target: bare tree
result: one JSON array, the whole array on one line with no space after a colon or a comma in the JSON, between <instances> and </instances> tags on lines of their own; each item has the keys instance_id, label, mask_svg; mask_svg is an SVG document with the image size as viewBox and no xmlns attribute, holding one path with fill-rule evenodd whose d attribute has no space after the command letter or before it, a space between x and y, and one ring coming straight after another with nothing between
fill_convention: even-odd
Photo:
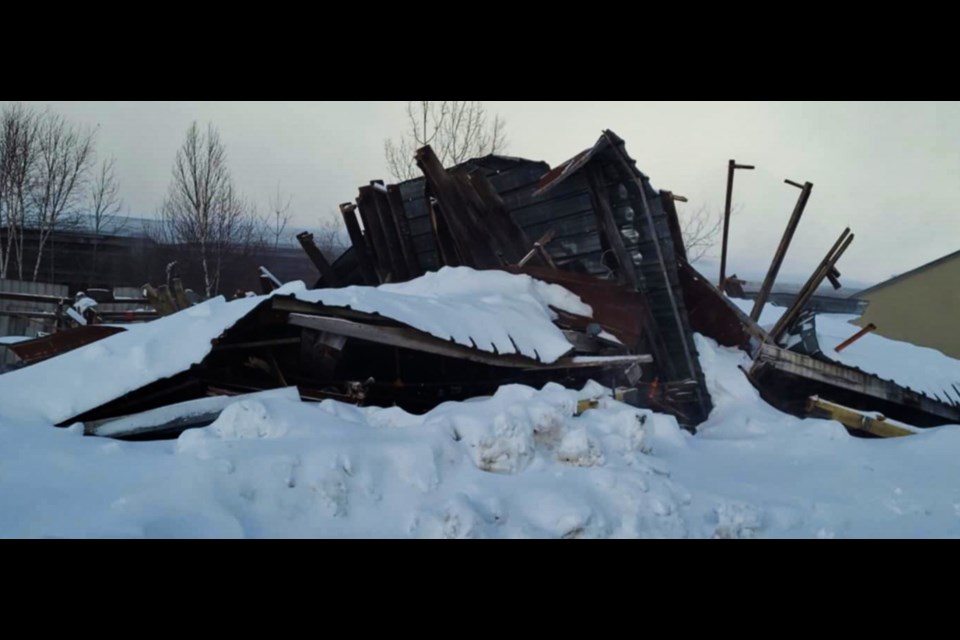
<instances>
[{"instance_id":1,"label":"bare tree","mask_svg":"<svg viewBox=\"0 0 960 640\"><path fill-rule=\"evenodd\" d=\"M490 123L483 104L476 101L408 102L407 108L408 130L395 142L389 139L385 143L385 156L389 171L396 180L407 180L419 176L414 160L415 151L422 146L430 145L444 166L456 165L470 158L501 152L506 149L507 143L504 131L505 121L497 114Z\"/></svg>"},{"instance_id":2,"label":"bare tree","mask_svg":"<svg viewBox=\"0 0 960 640\"><path fill-rule=\"evenodd\" d=\"M679 214L681 229L689 263L693 263L706 255L716 244L722 231L723 219L723 212L711 210L705 205L688 214ZM731 215L735 215L740 207L736 205L732 208Z\"/></svg>"},{"instance_id":3,"label":"bare tree","mask_svg":"<svg viewBox=\"0 0 960 640\"><path fill-rule=\"evenodd\" d=\"M0 278L8 278L11 256L19 278L23 278L24 242L30 191L36 157L36 143L40 119L35 112L19 104L5 106L0 114L0 227L5 231L5 239L0 245Z\"/></svg>"},{"instance_id":4,"label":"bare tree","mask_svg":"<svg viewBox=\"0 0 960 640\"><path fill-rule=\"evenodd\" d=\"M269 203L268 224L270 228L270 232L274 239L274 248L278 247L282 235L291 219L290 208L292 201L292 196L288 197L284 200L278 183L275 195L271 197Z\"/></svg>"},{"instance_id":5,"label":"bare tree","mask_svg":"<svg viewBox=\"0 0 960 640\"><path fill-rule=\"evenodd\" d=\"M83 130L67 123L63 117L48 111L43 114L38 127L37 138L36 176L31 189L32 224L38 232L37 251L32 277L35 282L39 273L44 247L56 228L64 222L64 217L78 214L77 205L82 196L87 172L93 160L94 134L93 130Z\"/></svg>"},{"instance_id":6,"label":"bare tree","mask_svg":"<svg viewBox=\"0 0 960 640\"><path fill-rule=\"evenodd\" d=\"M96 173L88 195L89 199L88 209L91 217L94 234L93 275L98 273L99 246L101 237L104 233L115 234L122 230L126 220L118 220L122 206L122 201L119 196L119 184L116 178L114 169L116 161L112 158L103 160Z\"/></svg>"},{"instance_id":7,"label":"bare tree","mask_svg":"<svg viewBox=\"0 0 960 640\"><path fill-rule=\"evenodd\" d=\"M218 292L224 260L232 253L255 251L263 242L263 225L251 204L235 191L227 166L225 149L215 128L209 123L205 132L201 132L195 121L187 130L186 139L176 155L168 194L161 208L164 234L171 242L194 245L199 253L206 296L211 297Z\"/></svg>"}]
</instances>

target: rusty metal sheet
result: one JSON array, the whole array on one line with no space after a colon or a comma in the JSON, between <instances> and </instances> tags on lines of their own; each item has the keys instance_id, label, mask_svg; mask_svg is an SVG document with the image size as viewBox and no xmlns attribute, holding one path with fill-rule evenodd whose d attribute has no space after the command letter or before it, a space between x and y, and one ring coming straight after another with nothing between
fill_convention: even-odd
<instances>
[{"instance_id":1,"label":"rusty metal sheet","mask_svg":"<svg viewBox=\"0 0 960 640\"><path fill-rule=\"evenodd\" d=\"M642 295L630 287L610 281L603 281L593 276L574 272L534 266L504 268L508 272L528 275L542 281L562 286L577 295L593 309L593 321L615 336L626 346L632 349L638 346L642 337L641 318L646 309Z\"/></svg>"},{"instance_id":2,"label":"rusty metal sheet","mask_svg":"<svg viewBox=\"0 0 960 640\"><path fill-rule=\"evenodd\" d=\"M125 330L124 328L110 325L87 325L57 332L47 336L13 344L7 346L27 365L33 364L100 340Z\"/></svg>"},{"instance_id":3,"label":"rusty metal sheet","mask_svg":"<svg viewBox=\"0 0 960 640\"><path fill-rule=\"evenodd\" d=\"M732 304L700 274L687 263L678 262L678 273L691 328L695 331L708 337L727 347L738 347L749 351L751 332L747 327L753 328L753 335L760 340L761 336L757 331L763 331Z\"/></svg>"},{"instance_id":4,"label":"rusty metal sheet","mask_svg":"<svg viewBox=\"0 0 960 640\"><path fill-rule=\"evenodd\" d=\"M538 184L538 188L532 195L536 197L544 194L561 183L567 178L576 173L582 168L599 152L609 145L609 142L605 136L601 136L594 146L581 152L548 172L543 176Z\"/></svg>"}]
</instances>

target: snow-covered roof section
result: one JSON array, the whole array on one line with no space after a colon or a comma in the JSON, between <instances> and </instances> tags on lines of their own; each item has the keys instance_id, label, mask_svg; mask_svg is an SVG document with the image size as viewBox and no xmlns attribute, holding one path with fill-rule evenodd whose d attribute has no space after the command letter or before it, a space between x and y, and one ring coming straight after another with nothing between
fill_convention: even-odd
<instances>
[{"instance_id":1,"label":"snow-covered roof section","mask_svg":"<svg viewBox=\"0 0 960 640\"><path fill-rule=\"evenodd\" d=\"M291 295L302 301L380 314L436 337L490 352L517 353L551 364L573 348L553 322L550 306L575 314L592 316L591 308L566 289L525 276L498 271L476 271L467 267L446 268L405 283L372 287L353 286L341 289L307 290L302 282L289 283L265 296L254 296L229 302L220 297L107 338L59 356L0 376L0 419L37 419L57 424L153 382L180 373L201 362L212 349L212 342L271 296Z\"/></svg>"},{"instance_id":2,"label":"snow-covered roof section","mask_svg":"<svg viewBox=\"0 0 960 640\"><path fill-rule=\"evenodd\" d=\"M831 359L862 370L916 391L943 398L947 390L952 397L958 395L951 385L956 384L960 388L960 360L949 357L937 350L887 338L873 333L865 335L838 354L834 348L858 331L859 327L850 322L858 316L841 314L816 314L817 339L824 355ZM761 314L760 324L769 329L779 318L786 309L767 304ZM754 302L738 299L731 300L748 314Z\"/></svg>"},{"instance_id":3,"label":"snow-covered roof section","mask_svg":"<svg viewBox=\"0 0 960 640\"><path fill-rule=\"evenodd\" d=\"M567 353L572 347L552 321L554 317L548 306L583 316L592 316L592 309L575 295L559 285L548 284L525 275L515 275L500 271L478 271L465 267L445 267L408 282L371 287L355 286L338 289L303 290L293 293L300 300L380 314L439 338L492 353L523 355L550 364Z\"/></svg>"},{"instance_id":4,"label":"snow-covered roof section","mask_svg":"<svg viewBox=\"0 0 960 640\"><path fill-rule=\"evenodd\" d=\"M175 375L202 361L212 348L212 341L253 310L264 298L248 298L227 302L221 296L149 323L130 326L128 330L58 356L0 376L0 419L39 419L52 423L58 423L85 412L155 381Z\"/></svg>"}]
</instances>

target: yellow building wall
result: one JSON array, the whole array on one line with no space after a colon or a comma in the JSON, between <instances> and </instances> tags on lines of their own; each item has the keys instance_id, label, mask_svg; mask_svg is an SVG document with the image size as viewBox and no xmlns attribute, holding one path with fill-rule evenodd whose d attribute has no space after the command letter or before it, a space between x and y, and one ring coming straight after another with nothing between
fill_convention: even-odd
<instances>
[{"instance_id":1,"label":"yellow building wall","mask_svg":"<svg viewBox=\"0 0 960 640\"><path fill-rule=\"evenodd\" d=\"M877 333L886 337L936 349L954 358L960 358L960 256L959 256L880 288L857 297L869 301L866 311L855 323L862 327L871 322L877 326Z\"/></svg>"}]
</instances>

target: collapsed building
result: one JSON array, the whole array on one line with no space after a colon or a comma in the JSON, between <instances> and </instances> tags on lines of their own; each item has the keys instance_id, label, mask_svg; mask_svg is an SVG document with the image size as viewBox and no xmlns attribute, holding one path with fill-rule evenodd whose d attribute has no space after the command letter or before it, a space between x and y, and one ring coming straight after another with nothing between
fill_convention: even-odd
<instances>
[{"instance_id":1,"label":"collapsed building","mask_svg":"<svg viewBox=\"0 0 960 640\"><path fill-rule=\"evenodd\" d=\"M265 266L261 271L263 295L230 302L200 336L177 335L194 309L176 278L161 288L144 287L144 294L161 318L145 326L169 327L161 333L134 327L96 330L94 324L6 347L33 357L27 364L53 371L61 354L99 341L102 357L127 357L128 350L164 360L164 366L134 369L123 379L42 416L61 426L83 421L87 434L132 438L167 437L214 420L227 398L293 387L303 400L336 399L357 404L396 405L413 412L424 412L442 402L487 395L506 383L583 385L591 379L611 388L621 400L671 414L691 431L707 418L713 408L697 353L695 332L749 354L752 365L743 371L768 402L791 414L832 416L858 432L890 436L890 430L857 412L874 411L919 428L960 422L960 402L910 389L827 357L817 343L809 301L825 279L839 287L837 262L854 237L846 229L774 327L766 330L757 322L813 186L805 184L797 205L751 313L747 314L725 294L737 281L723 277L716 287L688 263L673 192L654 189L615 133L605 130L595 144L557 167L521 158L488 155L445 170L429 146L417 151L416 162L424 177L392 185L376 180L360 187L355 201L339 205L352 245L334 262L327 261L306 232L298 238L320 274L309 290L281 284ZM68 382L36 370L36 383L50 392ZM163 342L182 353L173 359L161 355Z\"/></svg>"}]
</instances>

